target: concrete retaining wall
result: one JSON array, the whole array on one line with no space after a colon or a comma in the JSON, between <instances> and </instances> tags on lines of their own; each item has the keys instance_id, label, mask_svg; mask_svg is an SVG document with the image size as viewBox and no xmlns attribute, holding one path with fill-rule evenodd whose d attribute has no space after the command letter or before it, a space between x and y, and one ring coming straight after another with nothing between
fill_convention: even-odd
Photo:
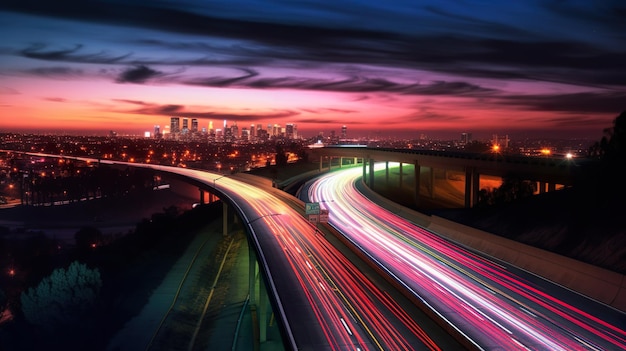
<instances>
[{"instance_id":1,"label":"concrete retaining wall","mask_svg":"<svg viewBox=\"0 0 626 351\"><path fill-rule=\"evenodd\" d=\"M428 229L433 231L451 240L512 264L518 267L533 273L622 311L626 311L626 283L624 275L553 253L495 235L432 215Z\"/></svg>"},{"instance_id":2,"label":"concrete retaining wall","mask_svg":"<svg viewBox=\"0 0 626 351\"><path fill-rule=\"evenodd\" d=\"M624 275L518 242L451 221L437 216L429 216L400 205L381 196L359 181L357 186L364 195L388 210L412 221L448 239L506 262L570 289L626 313L626 279Z\"/></svg>"}]
</instances>

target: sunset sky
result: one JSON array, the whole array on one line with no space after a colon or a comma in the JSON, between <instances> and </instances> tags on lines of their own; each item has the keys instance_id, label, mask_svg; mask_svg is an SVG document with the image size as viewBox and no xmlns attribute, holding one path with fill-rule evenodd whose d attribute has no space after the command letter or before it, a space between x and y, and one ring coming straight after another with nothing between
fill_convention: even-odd
<instances>
[{"instance_id":1,"label":"sunset sky","mask_svg":"<svg viewBox=\"0 0 626 351\"><path fill-rule=\"evenodd\" d=\"M295 123L305 137L347 126L351 136L456 137L462 132L471 132L477 137L499 133L514 136L566 136L598 138L626 106L626 4L623 0L573 1L539 0L512 1L416 0L371 1L359 0L227 0L223 1L69 0L52 1L4 0L0 5L0 132L15 131L103 134L110 130L139 135L157 125L168 126L170 116L199 118L201 128L225 119L240 126Z\"/></svg>"}]
</instances>

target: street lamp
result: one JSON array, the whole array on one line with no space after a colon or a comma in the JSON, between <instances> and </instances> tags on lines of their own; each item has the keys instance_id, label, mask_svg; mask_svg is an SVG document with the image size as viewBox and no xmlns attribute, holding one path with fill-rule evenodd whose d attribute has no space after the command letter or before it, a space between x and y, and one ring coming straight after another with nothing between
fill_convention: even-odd
<instances>
[{"instance_id":1,"label":"street lamp","mask_svg":"<svg viewBox=\"0 0 626 351\"><path fill-rule=\"evenodd\" d=\"M282 215L282 213L269 213L271 214L266 214L253 219L247 222L248 225L258 220L266 217Z\"/></svg>"},{"instance_id":2,"label":"street lamp","mask_svg":"<svg viewBox=\"0 0 626 351\"><path fill-rule=\"evenodd\" d=\"M226 175L223 175L217 178L215 178L213 179L214 187L215 189L216 187L216 181L224 177L226 177Z\"/></svg>"}]
</instances>

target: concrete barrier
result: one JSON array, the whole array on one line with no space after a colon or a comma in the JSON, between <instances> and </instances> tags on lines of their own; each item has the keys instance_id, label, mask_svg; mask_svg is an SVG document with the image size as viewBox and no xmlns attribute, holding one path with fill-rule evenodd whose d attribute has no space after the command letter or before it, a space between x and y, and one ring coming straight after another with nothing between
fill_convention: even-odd
<instances>
[{"instance_id":1,"label":"concrete barrier","mask_svg":"<svg viewBox=\"0 0 626 351\"><path fill-rule=\"evenodd\" d=\"M368 198L390 211L414 222L438 234L443 237L472 249L476 250L530 272L621 311L626 312L626 280L624 275L570 258L483 231L436 216L429 216L400 205L377 194L360 181L357 185L358 189Z\"/></svg>"},{"instance_id":2,"label":"concrete barrier","mask_svg":"<svg viewBox=\"0 0 626 351\"><path fill-rule=\"evenodd\" d=\"M495 235L436 216L432 216L428 229L448 239L509 263L551 281L617 309L626 312L626 282L624 275L518 242Z\"/></svg>"}]
</instances>

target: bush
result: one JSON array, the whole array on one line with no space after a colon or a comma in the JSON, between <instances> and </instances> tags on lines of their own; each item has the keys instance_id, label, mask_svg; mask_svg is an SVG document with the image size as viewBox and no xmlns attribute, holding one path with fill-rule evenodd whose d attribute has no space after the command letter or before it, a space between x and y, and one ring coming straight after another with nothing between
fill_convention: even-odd
<instances>
[{"instance_id":1,"label":"bush","mask_svg":"<svg viewBox=\"0 0 626 351\"><path fill-rule=\"evenodd\" d=\"M48 331L80 324L83 318L93 311L102 283L100 272L96 269L90 269L85 265L75 261L66 269L61 268L54 270L50 276L43 278L37 287L29 289L21 294L21 301L23 314L27 321Z\"/></svg>"}]
</instances>

